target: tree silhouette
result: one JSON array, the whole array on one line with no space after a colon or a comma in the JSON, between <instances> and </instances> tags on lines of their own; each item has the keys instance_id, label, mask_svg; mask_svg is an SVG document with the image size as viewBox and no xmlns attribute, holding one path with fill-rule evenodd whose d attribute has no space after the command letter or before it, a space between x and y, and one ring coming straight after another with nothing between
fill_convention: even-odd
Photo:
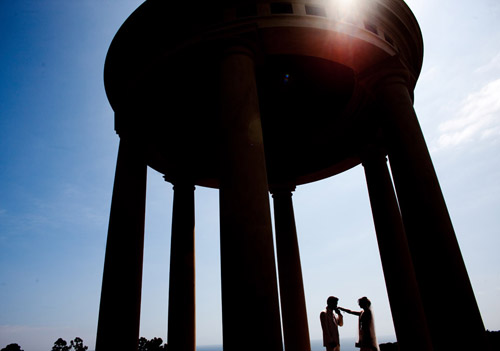
<instances>
[{"instance_id":1,"label":"tree silhouette","mask_svg":"<svg viewBox=\"0 0 500 351\"><path fill-rule=\"evenodd\" d=\"M51 351L71 351L69 350L78 351L86 351L88 348L88 346L84 346L82 338L76 337L74 340L70 341L70 346L64 339L60 338L54 343L54 344ZM8 350L6 351L10 351L12 350Z\"/></svg>"},{"instance_id":2,"label":"tree silhouette","mask_svg":"<svg viewBox=\"0 0 500 351\"><path fill-rule=\"evenodd\" d=\"M139 339L138 350L139 351L147 351L147 344L148 340L146 338L142 337Z\"/></svg>"},{"instance_id":3,"label":"tree silhouette","mask_svg":"<svg viewBox=\"0 0 500 351\"><path fill-rule=\"evenodd\" d=\"M61 338L60 338L56 340L52 348L52 351L69 351L71 347L72 346L68 346L66 341Z\"/></svg>"},{"instance_id":4,"label":"tree silhouette","mask_svg":"<svg viewBox=\"0 0 500 351\"><path fill-rule=\"evenodd\" d=\"M156 337L150 340L145 339L147 338L141 337L139 340L138 351L167 351L167 344L163 344L163 340L160 338L156 338Z\"/></svg>"},{"instance_id":5,"label":"tree silhouette","mask_svg":"<svg viewBox=\"0 0 500 351\"><path fill-rule=\"evenodd\" d=\"M75 339L71 341L71 347L72 347L74 351L86 351L88 348L88 346L84 346L83 344L83 340L81 338L77 337Z\"/></svg>"},{"instance_id":6,"label":"tree silhouette","mask_svg":"<svg viewBox=\"0 0 500 351\"><path fill-rule=\"evenodd\" d=\"M19 345L15 343L7 345L5 348L4 348L0 351L23 351Z\"/></svg>"}]
</instances>

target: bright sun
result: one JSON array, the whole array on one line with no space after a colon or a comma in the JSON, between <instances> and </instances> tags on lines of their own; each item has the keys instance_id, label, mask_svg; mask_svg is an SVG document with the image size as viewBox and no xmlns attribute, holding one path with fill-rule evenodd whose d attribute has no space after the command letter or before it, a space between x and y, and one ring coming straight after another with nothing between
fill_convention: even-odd
<instances>
[{"instance_id":1,"label":"bright sun","mask_svg":"<svg viewBox=\"0 0 500 351\"><path fill-rule=\"evenodd\" d=\"M338 7L338 8L342 14L346 15L347 14L351 14L355 9L357 5L358 1L359 0L333 0L337 3Z\"/></svg>"},{"instance_id":2,"label":"bright sun","mask_svg":"<svg viewBox=\"0 0 500 351\"><path fill-rule=\"evenodd\" d=\"M336 0L340 7L345 8L350 8L354 7L357 1L358 0Z\"/></svg>"}]
</instances>

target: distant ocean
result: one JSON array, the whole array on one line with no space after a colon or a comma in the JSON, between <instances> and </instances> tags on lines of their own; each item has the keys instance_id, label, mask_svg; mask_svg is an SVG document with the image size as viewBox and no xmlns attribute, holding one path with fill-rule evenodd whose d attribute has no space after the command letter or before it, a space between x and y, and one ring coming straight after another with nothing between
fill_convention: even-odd
<instances>
[{"instance_id":1,"label":"distant ocean","mask_svg":"<svg viewBox=\"0 0 500 351\"><path fill-rule=\"evenodd\" d=\"M359 351L359 348L354 347L356 340L353 338L345 338L341 340L340 347L341 345L341 351ZM197 351L222 351L222 345L207 345L205 346L197 346ZM324 351L325 349L323 345L321 340L311 340L311 351ZM378 341L379 343L394 342L396 341L394 337L379 337Z\"/></svg>"},{"instance_id":2,"label":"distant ocean","mask_svg":"<svg viewBox=\"0 0 500 351\"><path fill-rule=\"evenodd\" d=\"M342 338L341 341L341 351L359 351L359 349L354 346L356 339L352 338ZM223 351L222 345L204 345L202 346L197 346L195 351ZM325 351L325 347L322 344L322 340L311 340L311 351ZM378 337L379 344L384 343L392 342L396 342L396 338L392 336L386 337ZM88 351L94 351L93 349Z\"/></svg>"}]
</instances>

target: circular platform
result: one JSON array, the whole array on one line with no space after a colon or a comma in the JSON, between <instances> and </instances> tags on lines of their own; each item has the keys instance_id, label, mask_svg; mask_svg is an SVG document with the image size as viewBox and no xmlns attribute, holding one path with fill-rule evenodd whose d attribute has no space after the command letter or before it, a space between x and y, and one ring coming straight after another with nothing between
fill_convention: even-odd
<instances>
[{"instance_id":1,"label":"circular platform","mask_svg":"<svg viewBox=\"0 0 500 351\"><path fill-rule=\"evenodd\" d=\"M217 4L200 1L178 3L150 0L139 7L122 26L111 44L105 65L105 88L114 112L116 129L120 136L135 138L143 147L148 165L164 174L167 180L189 179L199 185L217 187L219 176L219 118L220 62L225 49L233 45L245 45L255 53L256 76L269 182L302 184L331 176L359 164L358 147L364 134L363 92L358 88L357 79L360 74L390 57L399 56L416 80L421 68L423 52L421 34L413 14L402 0L357 0L358 6L349 9L334 1L304 1L282 2L260 1L228 1Z\"/></svg>"}]
</instances>

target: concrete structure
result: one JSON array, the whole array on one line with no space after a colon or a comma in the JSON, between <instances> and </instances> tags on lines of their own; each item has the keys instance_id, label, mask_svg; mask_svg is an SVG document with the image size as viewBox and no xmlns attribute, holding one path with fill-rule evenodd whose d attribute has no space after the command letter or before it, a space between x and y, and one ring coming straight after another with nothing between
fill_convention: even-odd
<instances>
[{"instance_id":1,"label":"concrete structure","mask_svg":"<svg viewBox=\"0 0 500 351\"><path fill-rule=\"evenodd\" d=\"M137 348L139 321L144 225L146 166L161 172L174 187L168 335L170 350L195 351L194 213L194 186L218 187L220 194L220 210L223 340L224 350L281 350L294 351L310 351L309 333L291 194L296 186L335 175L359 164L364 166L393 320L401 350L477 350L484 335L484 328L433 166L413 108L413 90L422 65L423 45L418 23L403 0L356 0L358 6L347 7L339 0L274 0L170 1L148 0L131 15L114 38L106 58L105 81L108 98L115 112L115 126L120 142L106 253L96 350L133 350ZM268 192L273 192L281 305L280 313ZM237 308L243 300L246 308L244 317ZM394 187L385 161L389 157Z\"/></svg>"}]
</instances>

